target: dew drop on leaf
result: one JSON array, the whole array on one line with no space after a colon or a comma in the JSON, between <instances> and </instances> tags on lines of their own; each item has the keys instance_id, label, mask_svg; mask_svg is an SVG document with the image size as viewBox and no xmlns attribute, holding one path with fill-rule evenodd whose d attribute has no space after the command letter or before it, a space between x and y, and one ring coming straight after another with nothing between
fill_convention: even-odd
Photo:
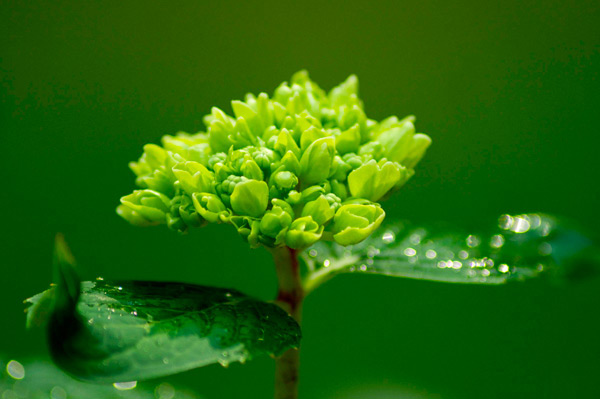
<instances>
[{"instance_id":1,"label":"dew drop on leaf","mask_svg":"<svg viewBox=\"0 0 600 399\"><path fill-rule=\"evenodd\" d=\"M25 370L23 365L19 362L15 360L10 360L6 366L6 370L9 376L14 379L19 380L23 379L25 376Z\"/></svg>"},{"instance_id":2,"label":"dew drop on leaf","mask_svg":"<svg viewBox=\"0 0 600 399\"><path fill-rule=\"evenodd\" d=\"M129 382L124 382L114 383L113 386L118 390L130 390L136 388L137 384L137 381L131 381Z\"/></svg>"}]
</instances>

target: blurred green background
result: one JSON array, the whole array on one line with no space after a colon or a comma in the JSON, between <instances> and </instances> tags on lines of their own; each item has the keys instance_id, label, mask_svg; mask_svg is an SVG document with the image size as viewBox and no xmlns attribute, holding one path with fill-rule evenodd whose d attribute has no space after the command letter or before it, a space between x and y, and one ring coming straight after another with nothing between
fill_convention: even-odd
<instances>
[{"instance_id":1,"label":"blurred green background","mask_svg":"<svg viewBox=\"0 0 600 399\"><path fill-rule=\"evenodd\" d=\"M141 155L142 145L181 130L193 132L203 129L202 117L214 105L230 111L229 101L250 92L271 91L303 67L326 90L353 73L358 74L368 116L379 120L390 115L417 114L417 127L435 141L411 182L385 206L389 217L424 221L445 220L467 227L492 225L502 212L542 211L571 217L593 231L600 225L599 202L600 3L596 1L475 1L275 2L40 2L3 2L0 6L0 167L2 178L2 268L0 354L13 358L47 356L42 331L25 332L22 300L46 288L51 278L50 264L53 236L63 231L87 278L171 280L234 287L267 300L274 296L275 275L266 250L249 250L230 226L210 226L183 237L165 228L132 228L113 211L120 197L134 189L134 179L126 164ZM575 398L600 398L599 279L552 287L538 282L497 287L449 285L370 276L348 275L333 280L306 299L301 382L301 398ZM274 361L262 357L245 365L213 366L168 378L173 384L187 385L208 399L271 397Z\"/></svg>"}]
</instances>

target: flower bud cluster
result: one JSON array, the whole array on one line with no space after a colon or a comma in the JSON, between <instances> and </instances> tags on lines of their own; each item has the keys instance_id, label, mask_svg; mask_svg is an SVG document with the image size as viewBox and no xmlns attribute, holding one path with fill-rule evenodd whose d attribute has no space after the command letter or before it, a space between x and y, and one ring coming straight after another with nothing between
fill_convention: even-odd
<instances>
[{"instance_id":1,"label":"flower bud cluster","mask_svg":"<svg viewBox=\"0 0 600 399\"><path fill-rule=\"evenodd\" d=\"M163 224L180 232L209 223L228 223L234 226L242 237L252 246L285 246L302 250L322 238L331 238L342 245L356 244L369 236L383 221L385 213L378 202L400 187L413 175L415 167L432 141L428 136L415 132L413 116L400 120L393 116L379 122L366 117L358 92L358 80L354 75L327 93L313 82L304 70L294 75L290 83L282 83L271 98L264 92L256 96L248 94L244 101L232 101L233 117L215 107L204 119L208 131L195 134L180 133L162 137L162 146L147 144L138 162L131 162L130 167L137 176L136 183L141 189L121 198L117 212L132 224L145 226Z\"/></svg>"}]
</instances>

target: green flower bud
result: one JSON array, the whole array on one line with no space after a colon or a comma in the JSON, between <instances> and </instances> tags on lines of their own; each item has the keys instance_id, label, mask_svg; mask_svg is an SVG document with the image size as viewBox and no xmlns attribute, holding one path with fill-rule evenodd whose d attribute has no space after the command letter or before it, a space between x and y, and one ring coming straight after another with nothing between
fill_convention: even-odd
<instances>
[{"instance_id":1,"label":"green flower bud","mask_svg":"<svg viewBox=\"0 0 600 399\"><path fill-rule=\"evenodd\" d=\"M196 162L188 161L190 162L181 163L174 166L172 170L177 179L178 179L181 186L190 197L195 192L210 192L214 191L215 178L214 173L209 171L204 165Z\"/></svg>"},{"instance_id":2,"label":"green flower bud","mask_svg":"<svg viewBox=\"0 0 600 399\"><path fill-rule=\"evenodd\" d=\"M227 208L216 194L208 193L194 193L192 196L193 203L196 210L203 218L212 223L226 221L230 214Z\"/></svg>"},{"instance_id":3,"label":"green flower bud","mask_svg":"<svg viewBox=\"0 0 600 399\"><path fill-rule=\"evenodd\" d=\"M359 105L353 105L351 106L344 106L340 107L339 111L338 122L340 128L344 130L352 128L354 125L358 124L361 137L361 144L369 140L368 133L367 125L366 124L367 120L366 116L364 112Z\"/></svg>"},{"instance_id":4,"label":"green flower bud","mask_svg":"<svg viewBox=\"0 0 600 399\"><path fill-rule=\"evenodd\" d=\"M300 137L300 148L302 152L305 152L309 146L317 140L329 136L329 134L322 129L311 126L311 127L303 131Z\"/></svg>"},{"instance_id":5,"label":"green flower bud","mask_svg":"<svg viewBox=\"0 0 600 399\"><path fill-rule=\"evenodd\" d=\"M404 174L404 169L398 164L394 162L387 162L384 158L378 163L374 160L369 161L357 169L351 172L348 178L348 183L351 195L357 198L364 198L372 201L376 201L386 194L390 190L400 181Z\"/></svg>"},{"instance_id":6,"label":"green flower bud","mask_svg":"<svg viewBox=\"0 0 600 399\"><path fill-rule=\"evenodd\" d=\"M187 226L181 217L178 216L174 214L170 213L166 214L166 223L168 227L172 230L173 230L177 231L181 233L185 233L187 230Z\"/></svg>"},{"instance_id":7,"label":"green flower bud","mask_svg":"<svg viewBox=\"0 0 600 399\"><path fill-rule=\"evenodd\" d=\"M301 165L297 158L292 151L288 151L283 157L280 162L272 164L274 168L273 173L276 173L277 171L286 170L291 172L295 174L296 176L300 174L301 170Z\"/></svg>"},{"instance_id":8,"label":"green flower bud","mask_svg":"<svg viewBox=\"0 0 600 399\"><path fill-rule=\"evenodd\" d=\"M353 168L340 157L336 155L333 160L331 167L330 174L329 178L335 179L339 181L346 181L348 174Z\"/></svg>"},{"instance_id":9,"label":"green flower bud","mask_svg":"<svg viewBox=\"0 0 600 399\"><path fill-rule=\"evenodd\" d=\"M257 163L252 159L248 159L243 162L241 169L242 174L248 179L259 180L263 180L264 175L263 172Z\"/></svg>"},{"instance_id":10,"label":"green flower bud","mask_svg":"<svg viewBox=\"0 0 600 399\"><path fill-rule=\"evenodd\" d=\"M310 130L317 134L319 134L318 131L322 130L322 126L320 121L305 110L299 114L295 116L296 122L296 127L301 133L301 138L307 130ZM302 137L301 140L302 144ZM313 142L315 138L314 137Z\"/></svg>"},{"instance_id":11,"label":"green flower bud","mask_svg":"<svg viewBox=\"0 0 600 399\"><path fill-rule=\"evenodd\" d=\"M242 176L232 175L227 174L229 171L225 168L221 168L223 169L218 169L216 174L218 179L225 178L221 183L216 185L216 190L224 204L228 207L231 207L230 197L234 190L236 185L244 181L249 180Z\"/></svg>"},{"instance_id":12,"label":"green flower bud","mask_svg":"<svg viewBox=\"0 0 600 399\"><path fill-rule=\"evenodd\" d=\"M345 184L339 182L338 180L332 179L330 182L331 188L331 192L334 194L343 201L344 199L345 201L348 196L348 192Z\"/></svg>"},{"instance_id":13,"label":"green flower bud","mask_svg":"<svg viewBox=\"0 0 600 399\"><path fill-rule=\"evenodd\" d=\"M359 148L361 140L360 128L360 124L355 124L350 128L342 132L336 136L336 147L337 151L341 154L345 154L351 152L357 152Z\"/></svg>"},{"instance_id":14,"label":"green flower bud","mask_svg":"<svg viewBox=\"0 0 600 399\"><path fill-rule=\"evenodd\" d=\"M431 143L431 139L426 135L419 133L414 135L412 142L411 142L407 157L404 160L404 165L408 168L414 168L424 155L427 149Z\"/></svg>"},{"instance_id":15,"label":"green flower bud","mask_svg":"<svg viewBox=\"0 0 600 399\"><path fill-rule=\"evenodd\" d=\"M203 218L199 214L196 210L193 202L192 198L185 195L182 195L179 201L177 210L180 217L183 221L188 227L200 227L204 222ZM172 203L173 206L173 200Z\"/></svg>"},{"instance_id":16,"label":"green flower bud","mask_svg":"<svg viewBox=\"0 0 600 399\"><path fill-rule=\"evenodd\" d=\"M333 208L334 211L337 211L341 205L342 201L340 197L339 197L334 193L328 193L324 195L324 198L328 201L329 205Z\"/></svg>"},{"instance_id":17,"label":"green flower bud","mask_svg":"<svg viewBox=\"0 0 600 399\"><path fill-rule=\"evenodd\" d=\"M313 142L306 150L303 154L300 161L301 169L300 179L304 185L311 185L327 179L335 153L335 139L332 137L324 137Z\"/></svg>"},{"instance_id":18,"label":"green flower bud","mask_svg":"<svg viewBox=\"0 0 600 399\"><path fill-rule=\"evenodd\" d=\"M374 204L350 204L342 205L337 211L334 217L333 227L334 233L333 238L339 244L344 246L357 244L372 234L382 222L386 214L379 205Z\"/></svg>"},{"instance_id":19,"label":"green flower bud","mask_svg":"<svg viewBox=\"0 0 600 399\"><path fill-rule=\"evenodd\" d=\"M316 186L312 186L305 189L301 192L302 195L301 200L303 203L307 203L311 201L315 200L322 195L326 193L326 191L324 187L320 185L314 185Z\"/></svg>"},{"instance_id":20,"label":"green flower bud","mask_svg":"<svg viewBox=\"0 0 600 399\"><path fill-rule=\"evenodd\" d=\"M249 217L245 216L234 216L230 218L230 222L236 227L239 234L249 243L252 248L257 248L260 244L260 221L254 218Z\"/></svg>"},{"instance_id":21,"label":"green flower bud","mask_svg":"<svg viewBox=\"0 0 600 399\"><path fill-rule=\"evenodd\" d=\"M415 128L413 124L409 119L403 123L380 133L376 139L385 149L384 155L389 161L403 163L404 160L409 153L414 134L415 134Z\"/></svg>"},{"instance_id":22,"label":"green flower bud","mask_svg":"<svg viewBox=\"0 0 600 399\"><path fill-rule=\"evenodd\" d=\"M278 161L279 157L270 149L263 147L255 147L251 152L252 157L263 171L267 171L270 170L271 164Z\"/></svg>"},{"instance_id":23,"label":"green flower bud","mask_svg":"<svg viewBox=\"0 0 600 399\"><path fill-rule=\"evenodd\" d=\"M364 162L364 158L354 153L348 153L343 156L342 159L345 162L350 166L352 170L359 168Z\"/></svg>"},{"instance_id":24,"label":"green flower bud","mask_svg":"<svg viewBox=\"0 0 600 399\"><path fill-rule=\"evenodd\" d=\"M227 157L227 154L223 152L219 152L210 156L208 159L207 166L209 169L214 170L216 165L218 164L222 164L226 161Z\"/></svg>"},{"instance_id":25,"label":"green flower bud","mask_svg":"<svg viewBox=\"0 0 600 399\"><path fill-rule=\"evenodd\" d=\"M297 249L303 249L313 244L321 238L324 227L319 225L318 223L313 220L311 216L305 216L297 219L293 221L286 233L285 242L290 248Z\"/></svg>"},{"instance_id":26,"label":"green flower bud","mask_svg":"<svg viewBox=\"0 0 600 399\"><path fill-rule=\"evenodd\" d=\"M261 118L259 118L257 112L245 103L240 101L235 100L231 102L233 111L235 115L238 120L241 118L245 120L249 127L252 133L257 136L261 136L263 132L266 127L263 122Z\"/></svg>"},{"instance_id":27,"label":"green flower bud","mask_svg":"<svg viewBox=\"0 0 600 399\"><path fill-rule=\"evenodd\" d=\"M121 205L117 209L117 213L122 217L131 223L140 226L146 226L166 223L166 215L169 211L170 199L161 193L151 190L135 190L132 194L122 197L120 201Z\"/></svg>"},{"instance_id":28,"label":"green flower bud","mask_svg":"<svg viewBox=\"0 0 600 399\"><path fill-rule=\"evenodd\" d=\"M282 190L286 190L288 191L295 187L298 183L298 178L291 172L285 170L275 173L271 178L271 180L274 184L277 189Z\"/></svg>"},{"instance_id":29,"label":"green flower bud","mask_svg":"<svg viewBox=\"0 0 600 399\"><path fill-rule=\"evenodd\" d=\"M234 188L230 198L232 209L239 215L243 215L260 218L263 215L267 208L269 197L269 189L267 183L263 181L253 180L239 182Z\"/></svg>"},{"instance_id":30,"label":"green flower bud","mask_svg":"<svg viewBox=\"0 0 600 399\"><path fill-rule=\"evenodd\" d=\"M375 142L369 142L364 145L360 147L358 154L360 156L365 160L372 160L370 159L380 160L385 154L385 150L383 146L378 142L374 141Z\"/></svg>"},{"instance_id":31,"label":"green flower bud","mask_svg":"<svg viewBox=\"0 0 600 399\"><path fill-rule=\"evenodd\" d=\"M156 145L145 145L143 154L137 162L131 162L129 165L132 170L137 175L136 184L142 188L164 193L170 196L174 194L174 184L176 179L171 169L175 164L184 160L180 155L167 151Z\"/></svg>"},{"instance_id":32,"label":"green flower bud","mask_svg":"<svg viewBox=\"0 0 600 399\"><path fill-rule=\"evenodd\" d=\"M286 197L286 202L293 206L297 205L297 204L301 203L302 199L302 193L299 192L295 190L291 190L288 194L287 199Z\"/></svg>"},{"instance_id":33,"label":"green flower bud","mask_svg":"<svg viewBox=\"0 0 600 399\"><path fill-rule=\"evenodd\" d=\"M313 220L319 224L319 225L323 225L333 218L335 214L336 208L336 201L334 200L330 202L332 200L332 196L328 199L325 195L321 195L315 200L308 202L303 208L301 216L303 217L307 216L311 216ZM339 197L337 204L339 208Z\"/></svg>"},{"instance_id":34,"label":"green flower bud","mask_svg":"<svg viewBox=\"0 0 600 399\"><path fill-rule=\"evenodd\" d=\"M226 152L233 144L230 138L233 135L235 120L216 107L213 107L210 117L205 117L205 122L209 122L208 130L210 147L212 148L213 152Z\"/></svg>"},{"instance_id":35,"label":"green flower bud","mask_svg":"<svg viewBox=\"0 0 600 399\"><path fill-rule=\"evenodd\" d=\"M279 154L284 155L290 151L297 157L299 157L301 153L299 148L296 142L286 128L282 129L277 137L276 142L274 148Z\"/></svg>"},{"instance_id":36,"label":"green flower bud","mask_svg":"<svg viewBox=\"0 0 600 399\"><path fill-rule=\"evenodd\" d=\"M256 101L255 109L260 119L265 127L269 127L273 125L274 121L274 108L273 104L269 99L268 93L260 93Z\"/></svg>"},{"instance_id":37,"label":"green flower bud","mask_svg":"<svg viewBox=\"0 0 600 399\"><path fill-rule=\"evenodd\" d=\"M277 238L281 231L286 229L291 225L294 215L292 208L283 200L275 199L273 201L274 207L265 213L260 222L260 230L262 234L273 238Z\"/></svg>"},{"instance_id":38,"label":"green flower bud","mask_svg":"<svg viewBox=\"0 0 600 399\"><path fill-rule=\"evenodd\" d=\"M173 153L180 155L181 157L190 161L198 162L205 165L211 152L209 141L209 136L204 133L190 134L183 132L179 132L174 136L165 135L161 140L164 149Z\"/></svg>"},{"instance_id":39,"label":"green flower bud","mask_svg":"<svg viewBox=\"0 0 600 399\"><path fill-rule=\"evenodd\" d=\"M351 75L342 83L336 87L332 89L329 95L329 99L334 107L338 107L344 105L351 105L356 103L358 94L358 79L355 75Z\"/></svg>"}]
</instances>

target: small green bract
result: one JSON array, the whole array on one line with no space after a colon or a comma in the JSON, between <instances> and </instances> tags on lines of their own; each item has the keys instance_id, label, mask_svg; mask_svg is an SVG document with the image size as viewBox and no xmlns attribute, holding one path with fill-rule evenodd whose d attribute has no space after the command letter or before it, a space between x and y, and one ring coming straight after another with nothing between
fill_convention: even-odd
<instances>
[{"instance_id":1,"label":"small green bract","mask_svg":"<svg viewBox=\"0 0 600 399\"><path fill-rule=\"evenodd\" d=\"M415 133L414 117L410 116L401 120L393 116L380 122L367 118L358 95L358 79L353 75L327 93L311 80L305 70L293 75L290 83L282 83L271 98L265 93L246 95L245 101L231 101L235 118L214 107L204 119L208 131L194 134L180 132L173 136L167 135L162 138L162 146L147 144L138 162L129 165L137 176L136 183L141 189L121 198L117 213L131 223L142 226L165 224L172 229L182 232L210 223L228 223L233 225L244 239L253 247L263 245L267 247L286 246L295 249L303 249L324 238L331 239L342 245L356 244L371 235L384 219L385 213L378 201L403 185L414 173L414 168L432 141L426 134Z\"/></svg>"}]
</instances>

